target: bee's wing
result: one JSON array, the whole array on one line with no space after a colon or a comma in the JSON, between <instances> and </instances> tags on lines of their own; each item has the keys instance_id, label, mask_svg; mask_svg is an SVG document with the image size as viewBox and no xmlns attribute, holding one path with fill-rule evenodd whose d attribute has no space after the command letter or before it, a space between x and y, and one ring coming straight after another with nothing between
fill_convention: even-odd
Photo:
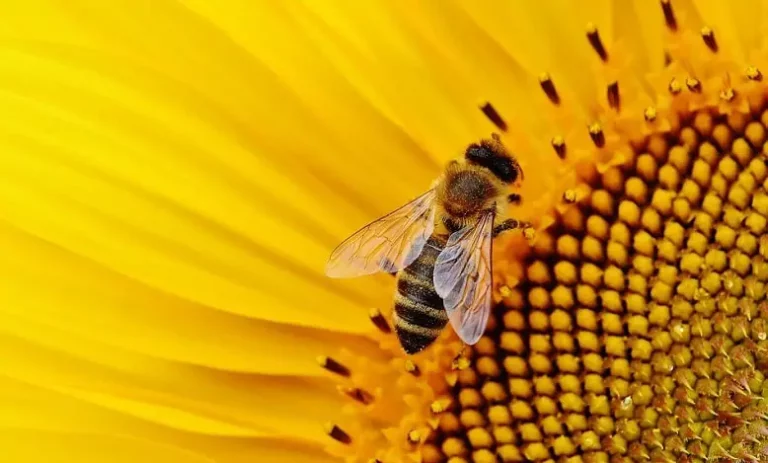
<instances>
[{"instance_id":1,"label":"bee's wing","mask_svg":"<svg viewBox=\"0 0 768 463\"><path fill-rule=\"evenodd\" d=\"M442 298L452 326L463 341L470 345L475 344L483 334L489 317L491 305L492 283L491 251L492 247L493 213L489 212L482 217L475 226L467 227L452 234L445 247L436 260L434 279L436 292Z\"/></svg>"},{"instance_id":2,"label":"bee's wing","mask_svg":"<svg viewBox=\"0 0 768 463\"><path fill-rule=\"evenodd\" d=\"M326 267L326 275L336 278L354 277L379 272L393 273L410 265L421 253L434 228L435 212L434 206L435 190L431 189L419 197L385 216L365 226L340 244L333 252Z\"/></svg>"}]
</instances>

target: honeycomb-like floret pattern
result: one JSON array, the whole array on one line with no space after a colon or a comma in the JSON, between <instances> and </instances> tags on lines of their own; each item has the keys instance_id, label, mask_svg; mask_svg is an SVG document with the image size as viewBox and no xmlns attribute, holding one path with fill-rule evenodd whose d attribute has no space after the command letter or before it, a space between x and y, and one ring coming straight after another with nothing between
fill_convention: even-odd
<instances>
[{"instance_id":1,"label":"honeycomb-like floret pattern","mask_svg":"<svg viewBox=\"0 0 768 463\"><path fill-rule=\"evenodd\" d=\"M590 185L590 195L563 211L557 224L543 233L526 262L523 283L507 292L484 337L471 351L471 367L458 372L451 406L439 415L437 429L422 454L424 463L449 462L678 462L753 461L768 450L768 383L763 380L768 364L768 304L765 299L768 276L768 155L765 123L768 111L745 124L728 125L728 120L703 112L693 115L675 136L652 135L629 164L608 169Z\"/></svg>"}]
</instances>

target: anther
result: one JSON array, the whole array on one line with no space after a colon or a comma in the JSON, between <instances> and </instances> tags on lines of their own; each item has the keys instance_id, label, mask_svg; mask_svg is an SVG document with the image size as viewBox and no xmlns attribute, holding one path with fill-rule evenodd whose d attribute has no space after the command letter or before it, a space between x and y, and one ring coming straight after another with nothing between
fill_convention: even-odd
<instances>
[{"instance_id":1,"label":"anther","mask_svg":"<svg viewBox=\"0 0 768 463\"><path fill-rule=\"evenodd\" d=\"M575 190L571 189L567 189L563 194L563 200L568 203L572 203L576 202L577 195L576 194Z\"/></svg>"},{"instance_id":2,"label":"anther","mask_svg":"<svg viewBox=\"0 0 768 463\"><path fill-rule=\"evenodd\" d=\"M522 199L521 195L516 193L511 193L513 194L509 194L507 199L510 204L519 204L521 203Z\"/></svg>"},{"instance_id":3,"label":"anther","mask_svg":"<svg viewBox=\"0 0 768 463\"><path fill-rule=\"evenodd\" d=\"M542 89L548 98L553 104L558 105L560 104L560 99L559 95L549 74L548 73L544 73L539 76L539 81Z\"/></svg>"},{"instance_id":4,"label":"anther","mask_svg":"<svg viewBox=\"0 0 768 463\"><path fill-rule=\"evenodd\" d=\"M719 95L722 100L728 102L732 101L735 97L735 92L733 88L728 88L723 90L722 90Z\"/></svg>"},{"instance_id":5,"label":"anther","mask_svg":"<svg viewBox=\"0 0 768 463\"><path fill-rule=\"evenodd\" d=\"M441 398L443 399L438 399L434 401L430 404L430 410L435 414L439 414L444 412L449 409L452 403L451 399L447 398Z\"/></svg>"},{"instance_id":6,"label":"anther","mask_svg":"<svg viewBox=\"0 0 768 463\"><path fill-rule=\"evenodd\" d=\"M630 456L644 460L650 461L650 454L646 450L645 446L638 442L633 442L630 446L629 450Z\"/></svg>"},{"instance_id":7,"label":"anther","mask_svg":"<svg viewBox=\"0 0 768 463\"><path fill-rule=\"evenodd\" d=\"M420 376L420 371L419 367L411 360L409 359L405 361L405 371L416 377Z\"/></svg>"},{"instance_id":8,"label":"anther","mask_svg":"<svg viewBox=\"0 0 768 463\"><path fill-rule=\"evenodd\" d=\"M598 148L602 148L605 144L605 137L601 125L596 122L588 125L588 130L591 138L594 143Z\"/></svg>"},{"instance_id":9,"label":"anther","mask_svg":"<svg viewBox=\"0 0 768 463\"><path fill-rule=\"evenodd\" d=\"M711 51L716 52L718 51L718 45L715 39L714 33L712 29L706 26L700 30L702 38L704 42Z\"/></svg>"},{"instance_id":10,"label":"anther","mask_svg":"<svg viewBox=\"0 0 768 463\"><path fill-rule=\"evenodd\" d=\"M339 427L334 424L329 422L325 426L325 430L326 434L335 440L344 444L350 444L352 439L348 434Z\"/></svg>"},{"instance_id":11,"label":"anther","mask_svg":"<svg viewBox=\"0 0 768 463\"><path fill-rule=\"evenodd\" d=\"M566 147L564 138L558 135L551 139L551 144L559 158L564 159L566 155Z\"/></svg>"},{"instance_id":12,"label":"anther","mask_svg":"<svg viewBox=\"0 0 768 463\"><path fill-rule=\"evenodd\" d=\"M699 80L695 78L691 77L687 77L685 83L689 90L693 92L699 93L701 90L701 84Z\"/></svg>"},{"instance_id":13,"label":"anther","mask_svg":"<svg viewBox=\"0 0 768 463\"><path fill-rule=\"evenodd\" d=\"M374 401L374 396L368 392L359 388L339 386L336 388L342 393L354 400L362 404L367 405Z\"/></svg>"},{"instance_id":14,"label":"anther","mask_svg":"<svg viewBox=\"0 0 768 463\"><path fill-rule=\"evenodd\" d=\"M416 444L420 443L422 434L419 430L413 430L408 433L408 434L407 438L410 444Z\"/></svg>"},{"instance_id":15,"label":"anther","mask_svg":"<svg viewBox=\"0 0 768 463\"><path fill-rule=\"evenodd\" d=\"M762 79L762 75L758 68L757 68L753 66L748 66L745 73L747 78L750 80L757 81L761 81Z\"/></svg>"},{"instance_id":16,"label":"anther","mask_svg":"<svg viewBox=\"0 0 768 463\"><path fill-rule=\"evenodd\" d=\"M526 227L523 231L523 236L527 239L525 240L532 241L535 237L536 233L534 228L532 227Z\"/></svg>"},{"instance_id":17,"label":"anther","mask_svg":"<svg viewBox=\"0 0 768 463\"><path fill-rule=\"evenodd\" d=\"M682 90L682 86L679 81L675 78L673 78L670 82L668 86L668 89L672 95L677 94L681 92Z\"/></svg>"},{"instance_id":18,"label":"anther","mask_svg":"<svg viewBox=\"0 0 768 463\"><path fill-rule=\"evenodd\" d=\"M599 33L595 25L590 22L587 26L587 37L591 45L600 58L604 62L608 60L608 55L606 50L600 38Z\"/></svg>"},{"instance_id":19,"label":"anther","mask_svg":"<svg viewBox=\"0 0 768 463\"><path fill-rule=\"evenodd\" d=\"M644 117L647 122L652 122L656 119L657 115L657 111L655 107L649 106L644 111Z\"/></svg>"},{"instance_id":20,"label":"anther","mask_svg":"<svg viewBox=\"0 0 768 463\"><path fill-rule=\"evenodd\" d=\"M467 358L462 356L458 356L453 360L452 365L452 369L455 370L464 370L470 367L470 360Z\"/></svg>"},{"instance_id":21,"label":"anther","mask_svg":"<svg viewBox=\"0 0 768 463\"><path fill-rule=\"evenodd\" d=\"M661 0L661 5L666 25L669 29L676 32L678 27L676 19L670 0Z\"/></svg>"},{"instance_id":22,"label":"anther","mask_svg":"<svg viewBox=\"0 0 768 463\"><path fill-rule=\"evenodd\" d=\"M480 109L487 118L498 128L502 131L506 132L508 127L507 124L500 115L490 102L486 102Z\"/></svg>"},{"instance_id":23,"label":"anther","mask_svg":"<svg viewBox=\"0 0 768 463\"><path fill-rule=\"evenodd\" d=\"M372 308L369 312L369 317L374 325L382 332L386 334L391 333L391 328L385 318L382 314L378 308Z\"/></svg>"},{"instance_id":24,"label":"anther","mask_svg":"<svg viewBox=\"0 0 768 463\"><path fill-rule=\"evenodd\" d=\"M317 359L318 364L325 369L331 372L344 377L350 377L350 370L345 366L338 362L332 358L325 356L318 356Z\"/></svg>"},{"instance_id":25,"label":"anther","mask_svg":"<svg viewBox=\"0 0 768 463\"><path fill-rule=\"evenodd\" d=\"M620 101L619 86L617 80L609 84L607 88L607 98L609 106L616 111L619 111L620 107Z\"/></svg>"}]
</instances>

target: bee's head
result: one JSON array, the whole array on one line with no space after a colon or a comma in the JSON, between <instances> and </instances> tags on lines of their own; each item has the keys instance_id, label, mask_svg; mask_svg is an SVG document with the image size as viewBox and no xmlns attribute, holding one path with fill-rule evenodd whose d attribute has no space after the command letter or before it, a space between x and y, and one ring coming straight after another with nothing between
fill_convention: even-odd
<instances>
[{"instance_id":1,"label":"bee's head","mask_svg":"<svg viewBox=\"0 0 768 463\"><path fill-rule=\"evenodd\" d=\"M483 140L478 143L469 145L465 152L465 157L468 163L474 165L484 167L494 174L498 179L507 184L514 184L518 179L522 179L523 174L521 169L515 158L510 154L502 144L497 134L490 139Z\"/></svg>"}]
</instances>

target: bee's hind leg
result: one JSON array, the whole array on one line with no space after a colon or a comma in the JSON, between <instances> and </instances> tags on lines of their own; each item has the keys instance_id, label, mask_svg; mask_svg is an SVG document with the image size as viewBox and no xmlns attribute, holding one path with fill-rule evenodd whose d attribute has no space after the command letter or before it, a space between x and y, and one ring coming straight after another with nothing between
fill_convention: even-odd
<instances>
[{"instance_id":1,"label":"bee's hind leg","mask_svg":"<svg viewBox=\"0 0 768 463\"><path fill-rule=\"evenodd\" d=\"M493 238L497 237L498 235L502 233L510 230L521 229L529 227L531 225L526 222L519 221L515 219L507 219L494 227L493 232Z\"/></svg>"}]
</instances>

